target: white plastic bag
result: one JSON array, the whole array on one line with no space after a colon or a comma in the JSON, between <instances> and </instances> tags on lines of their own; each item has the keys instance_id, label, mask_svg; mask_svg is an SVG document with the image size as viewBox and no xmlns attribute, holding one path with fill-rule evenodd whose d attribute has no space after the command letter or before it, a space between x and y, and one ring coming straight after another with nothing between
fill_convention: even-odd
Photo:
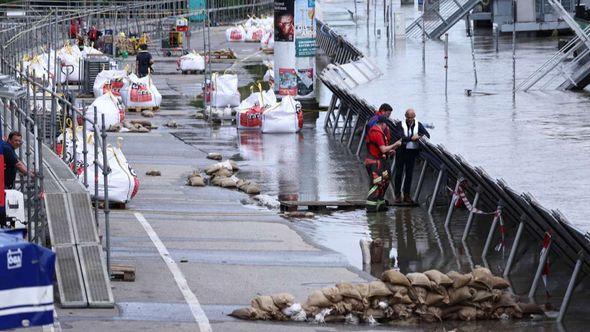
<instances>
[{"instance_id":1,"label":"white plastic bag","mask_svg":"<svg viewBox=\"0 0 590 332\"><path fill-rule=\"evenodd\" d=\"M94 107L97 107L97 123L99 129L102 125L102 114L105 114L105 126L107 129L112 126L123 121L125 116L125 109L120 100L110 92L107 93L96 99L94 101L90 106L88 106L85 112L85 117L90 120L94 118ZM91 129L93 124L87 120L87 128Z\"/></svg>"},{"instance_id":2,"label":"white plastic bag","mask_svg":"<svg viewBox=\"0 0 590 332\"><path fill-rule=\"evenodd\" d=\"M229 42L239 42L244 41L246 37L246 33L245 29L241 26L236 26L238 27L231 27L227 29L226 30L226 40Z\"/></svg>"},{"instance_id":3,"label":"white plastic bag","mask_svg":"<svg viewBox=\"0 0 590 332\"><path fill-rule=\"evenodd\" d=\"M96 77L93 87L93 92L95 97L99 97L106 93L107 91L111 91L113 95L117 96L121 96L121 91L129 84L127 75L126 71L122 70L102 70Z\"/></svg>"},{"instance_id":4,"label":"white plastic bag","mask_svg":"<svg viewBox=\"0 0 590 332\"><path fill-rule=\"evenodd\" d=\"M295 133L300 130L298 114L299 102L295 101L292 96L284 96L280 104L264 112L262 116L262 122L261 131L264 133Z\"/></svg>"},{"instance_id":5,"label":"white plastic bag","mask_svg":"<svg viewBox=\"0 0 590 332\"><path fill-rule=\"evenodd\" d=\"M266 72L263 77L263 81L270 82L270 83L274 83L274 70L269 68Z\"/></svg>"},{"instance_id":6,"label":"white plastic bag","mask_svg":"<svg viewBox=\"0 0 590 332\"><path fill-rule=\"evenodd\" d=\"M127 108L134 108L132 107L142 108L159 107L161 103L162 97L158 90L152 82L150 75L140 78L132 74L133 75L129 75L129 84L121 94L124 103Z\"/></svg>"},{"instance_id":7,"label":"white plastic bag","mask_svg":"<svg viewBox=\"0 0 590 332\"><path fill-rule=\"evenodd\" d=\"M238 90L238 79L237 75L233 74L227 74L219 75L216 73L214 73L212 79L213 85L213 89L211 97L211 103L212 107L228 107L226 106L235 107L240 104L240 94Z\"/></svg>"},{"instance_id":8,"label":"white plastic bag","mask_svg":"<svg viewBox=\"0 0 590 332\"><path fill-rule=\"evenodd\" d=\"M181 56L177 62L177 69L183 71L203 71L205 68L205 61L203 57L197 53L191 51L191 53Z\"/></svg>"}]
</instances>

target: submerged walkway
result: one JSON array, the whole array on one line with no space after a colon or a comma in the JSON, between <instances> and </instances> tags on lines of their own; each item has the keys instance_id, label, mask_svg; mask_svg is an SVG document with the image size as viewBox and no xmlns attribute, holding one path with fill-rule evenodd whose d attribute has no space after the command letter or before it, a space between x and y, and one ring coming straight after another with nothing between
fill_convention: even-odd
<instances>
[{"instance_id":1,"label":"submerged walkway","mask_svg":"<svg viewBox=\"0 0 590 332\"><path fill-rule=\"evenodd\" d=\"M240 192L216 187L186 187L186 176L196 169L210 165L213 161L206 159L207 152L219 151L214 140L203 137L203 146L196 147L184 143L172 135L177 131L186 131L193 126L207 126L206 121L194 119L195 108L188 105L191 99L185 95L202 83L202 76L184 75L174 72L175 58L162 59L156 65L155 83L164 96L163 103L155 118L148 119L160 128L147 134L123 133L110 135L109 139L123 138L123 151L130 164L138 174L141 184L138 194L125 210L112 210L111 215L111 228L112 262L135 266L137 279L133 282L112 281L116 309L57 309L58 320L63 329L94 331L116 330L191 331L212 329L216 331L287 331L316 330L318 326L303 324L285 324L239 321L227 316L233 309L249 305L251 299L258 294L290 292L302 303L311 290L343 281L361 282L370 276L351 267L344 256L328 249L314 245L291 227L290 223L272 211L246 207L240 202L248 196ZM163 174L159 177L149 177L144 174L151 169L158 169ZM163 125L170 120L175 121L182 126L177 129L169 129ZM258 44L239 44L255 52ZM130 119L142 118L137 113L127 114ZM215 42L223 40L218 34L212 38ZM237 50L239 56L248 56L247 52Z\"/></svg>"}]
</instances>

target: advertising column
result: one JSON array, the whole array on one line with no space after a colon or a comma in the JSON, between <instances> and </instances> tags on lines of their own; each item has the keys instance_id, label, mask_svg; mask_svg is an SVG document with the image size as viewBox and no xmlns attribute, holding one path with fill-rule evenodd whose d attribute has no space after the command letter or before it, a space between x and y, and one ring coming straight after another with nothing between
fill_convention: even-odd
<instances>
[{"instance_id":1,"label":"advertising column","mask_svg":"<svg viewBox=\"0 0 590 332\"><path fill-rule=\"evenodd\" d=\"M274 17L275 32L274 36L275 40L274 61L276 84L275 88L280 96L290 95L302 99L311 99L315 97L314 89L315 75L315 63L316 37L314 21L315 11L315 0L275 0Z\"/></svg>"}]
</instances>

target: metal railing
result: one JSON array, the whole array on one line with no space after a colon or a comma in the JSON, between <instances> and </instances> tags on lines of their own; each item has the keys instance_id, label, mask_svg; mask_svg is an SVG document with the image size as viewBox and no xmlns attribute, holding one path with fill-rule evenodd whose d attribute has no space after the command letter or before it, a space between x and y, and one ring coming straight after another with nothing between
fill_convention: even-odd
<instances>
[{"instance_id":1,"label":"metal railing","mask_svg":"<svg viewBox=\"0 0 590 332\"><path fill-rule=\"evenodd\" d=\"M500 211L506 228L518 229L512 243L508 259L502 272L504 276L508 277L515 259L523 231L527 230L532 237L541 240L550 234L550 250L555 254L571 263L574 267L557 319L563 321L580 270L590 272L590 246L589 237L569 223L560 211L546 209L539 204L530 193L519 194L503 180L494 180L482 168L470 166L463 157L450 153L443 145L436 145L426 139L421 139L422 150L420 156L419 178L413 189L413 200L425 203L430 215L436 206L448 206L444 222L446 228L451 224L456 202L459 198L458 192L460 188L473 207L469 212L469 216L463 230L462 239L463 243L469 238L472 224L475 218L486 218L477 214L474 208L486 211ZM365 129L368 121L375 113L375 107L349 90L330 74L330 70L325 70L318 76L333 94L332 103L326 115L325 129L335 136L340 128L341 142L348 138L347 147L352 154L360 155L366 133ZM549 251L549 247L545 254L540 257L528 295L532 299L535 295ZM487 265L487 258L491 244L498 235L499 226L496 219L490 226L482 256L483 263ZM331 33L329 41L317 42L327 54L331 54L331 47L342 42L342 37ZM434 187L427 190L424 185L429 168L435 180ZM353 58L359 55L349 50L347 55L339 55L344 58ZM390 121L389 125L393 131L395 123ZM392 173L396 170L393 164ZM349 120L356 117L356 121Z\"/></svg>"},{"instance_id":2,"label":"metal railing","mask_svg":"<svg viewBox=\"0 0 590 332\"><path fill-rule=\"evenodd\" d=\"M429 39L438 39L464 16L470 12L481 0L443 0L432 2L425 0L425 4L423 14L411 23L406 29L406 36L412 38L417 38L421 36L423 32Z\"/></svg>"}]
</instances>

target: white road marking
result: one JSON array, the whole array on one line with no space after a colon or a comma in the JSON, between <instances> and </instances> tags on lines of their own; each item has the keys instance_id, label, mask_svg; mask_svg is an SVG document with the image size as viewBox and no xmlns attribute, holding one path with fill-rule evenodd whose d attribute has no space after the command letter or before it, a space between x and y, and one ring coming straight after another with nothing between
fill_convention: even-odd
<instances>
[{"instance_id":1,"label":"white road marking","mask_svg":"<svg viewBox=\"0 0 590 332\"><path fill-rule=\"evenodd\" d=\"M200 332L208 332L212 331L209 321L201 307L199 302L196 296L189 287L186 279L176 263L169 253L167 249L151 226L142 214L136 211L135 216L138 221L139 221L157 249L161 257L164 261L172 274L177 285L189 307L193 316L198 324Z\"/></svg>"}]
</instances>

